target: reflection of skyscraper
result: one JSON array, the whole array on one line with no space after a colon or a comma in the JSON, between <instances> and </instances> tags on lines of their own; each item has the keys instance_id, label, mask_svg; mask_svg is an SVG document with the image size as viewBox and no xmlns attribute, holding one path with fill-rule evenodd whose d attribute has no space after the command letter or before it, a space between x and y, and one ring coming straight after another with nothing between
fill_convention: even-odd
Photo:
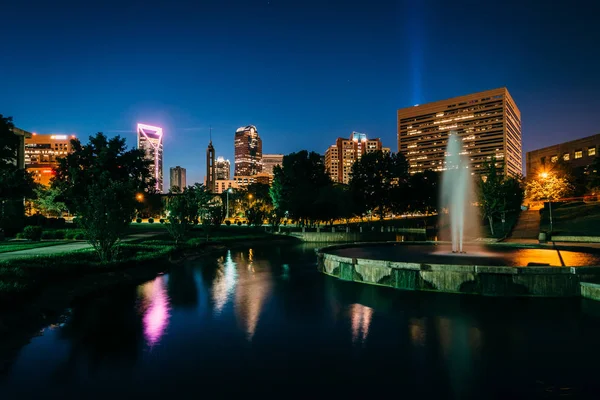
<instances>
[{"instance_id":1,"label":"reflection of skyscraper","mask_svg":"<svg viewBox=\"0 0 600 400\"><path fill-rule=\"evenodd\" d=\"M262 168L261 164L262 156L262 141L255 126L251 125L245 127L241 127L236 130L234 142L235 157L234 164L234 176L252 176L261 172Z\"/></svg>"},{"instance_id":2,"label":"reflection of skyscraper","mask_svg":"<svg viewBox=\"0 0 600 400\"><path fill-rule=\"evenodd\" d=\"M354 303L350 308L350 314L352 330L352 341L354 342L359 341L364 343L368 335L373 312L371 308L365 306L357 303Z\"/></svg>"},{"instance_id":3,"label":"reflection of skyscraper","mask_svg":"<svg viewBox=\"0 0 600 400\"><path fill-rule=\"evenodd\" d=\"M186 186L186 169L179 166L174 167L176 168L170 168L170 188L178 187L181 192Z\"/></svg>"},{"instance_id":4,"label":"reflection of skyscraper","mask_svg":"<svg viewBox=\"0 0 600 400\"><path fill-rule=\"evenodd\" d=\"M233 261L230 250L228 250L227 255L222 266L217 271L217 277L215 278L212 290L212 295L214 303L214 312L219 315L233 293L237 279L236 263Z\"/></svg>"},{"instance_id":5,"label":"reflection of skyscraper","mask_svg":"<svg viewBox=\"0 0 600 400\"><path fill-rule=\"evenodd\" d=\"M230 162L229 160L225 160L224 157L219 156L216 161L216 180L230 180Z\"/></svg>"},{"instance_id":6,"label":"reflection of skyscraper","mask_svg":"<svg viewBox=\"0 0 600 400\"><path fill-rule=\"evenodd\" d=\"M167 295L165 276L160 276L155 279L139 287L139 292L142 298L144 332L148 345L152 346L159 342L165 331L170 317L170 312L169 299Z\"/></svg>"},{"instance_id":7,"label":"reflection of skyscraper","mask_svg":"<svg viewBox=\"0 0 600 400\"><path fill-rule=\"evenodd\" d=\"M163 144L162 140L163 136L163 128L137 123L137 146L145 152L147 158L150 162L150 169L151 175L156 181L156 188L159 192L163 192Z\"/></svg>"}]
</instances>

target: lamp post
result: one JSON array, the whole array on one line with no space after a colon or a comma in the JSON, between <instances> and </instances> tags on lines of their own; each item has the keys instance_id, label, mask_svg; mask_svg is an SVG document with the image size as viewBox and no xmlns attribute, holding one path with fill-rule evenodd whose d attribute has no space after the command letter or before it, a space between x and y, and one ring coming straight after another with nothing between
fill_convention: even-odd
<instances>
[{"instance_id":1,"label":"lamp post","mask_svg":"<svg viewBox=\"0 0 600 400\"><path fill-rule=\"evenodd\" d=\"M229 199L228 201L229 193L231 193L232 192L232 188L229 188L226 192L226 220L229 219Z\"/></svg>"},{"instance_id":2,"label":"lamp post","mask_svg":"<svg viewBox=\"0 0 600 400\"><path fill-rule=\"evenodd\" d=\"M546 196L547 201L548 199L549 209L549 214L550 230L550 234L551 234L553 229L552 212L551 204L552 202L550 197L548 196ZM545 181L548 177L550 175L546 172L543 172L539 174L540 178Z\"/></svg>"}]
</instances>

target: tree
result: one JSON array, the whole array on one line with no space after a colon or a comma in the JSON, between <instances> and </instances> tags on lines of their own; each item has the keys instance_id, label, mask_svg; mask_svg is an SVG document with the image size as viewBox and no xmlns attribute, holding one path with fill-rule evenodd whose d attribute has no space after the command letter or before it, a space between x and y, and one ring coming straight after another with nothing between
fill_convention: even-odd
<instances>
[{"instance_id":1,"label":"tree","mask_svg":"<svg viewBox=\"0 0 600 400\"><path fill-rule=\"evenodd\" d=\"M406 201L399 204L405 204L406 209L413 211L431 212L437 209L439 200L439 190L440 173L435 171L427 170L422 173L415 173L408 178L408 183L406 187L402 189L409 194ZM405 211L400 207L400 211Z\"/></svg>"},{"instance_id":2,"label":"tree","mask_svg":"<svg viewBox=\"0 0 600 400\"><path fill-rule=\"evenodd\" d=\"M178 245L186 236L189 231L198 221L201 215L211 200L211 196L204 185L197 183L193 186L188 186L181 191L176 187L170 189L166 204L167 220L166 227Z\"/></svg>"},{"instance_id":3,"label":"tree","mask_svg":"<svg viewBox=\"0 0 600 400\"><path fill-rule=\"evenodd\" d=\"M321 190L325 187L333 185L325 170L321 157L316 153L303 150L302 151L284 156L282 165L274 167L274 178L270 193L274 207L282 214L287 213L292 219L299 220L302 224L306 224L310 221L316 221L319 213L315 205Z\"/></svg>"},{"instance_id":4,"label":"tree","mask_svg":"<svg viewBox=\"0 0 600 400\"><path fill-rule=\"evenodd\" d=\"M528 198L534 201L546 200L547 201L556 201L566 196L572 188L570 183L566 178L550 172L543 172L527 182L525 191Z\"/></svg>"},{"instance_id":5,"label":"tree","mask_svg":"<svg viewBox=\"0 0 600 400\"><path fill-rule=\"evenodd\" d=\"M52 186L61 192L60 200L64 201L68 208L76 214L85 232L88 242L93 246L102 262L112 261L116 256L119 244L126 232L128 226L135 213L137 205L136 193L151 191L154 183L150 177L149 164L142 150L136 149L127 150L124 139L119 136L109 139L102 132L90 137L88 144L84 145L77 139L71 141L73 152L59 159L55 177L52 182Z\"/></svg>"},{"instance_id":6,"label":"tree","mask_svg":"<svg viewBox=\"0 0 600 400\"><path fill-rule=\"evenodd\" d=\"M59 200L61 196L61 191L56 187L39 187L35 189L36 198L33 200L33 204L36 210L43 214L61 218L63 212L67 210L67 207L65 203Z\"/></svg>"},{"instance_id":7,"label":"tree","mask_svg":"<svg viewBox=\"0 0 600 400\"><path fill-rule=\"evenodd\" d=\"M384 219L386 212L394 205L393 194L394 188L401 187L405 184L408 177L408 165L405 158L402 154L383 153L382 150L362 155L361 159L355 162L352 167L352 174L349 186L356 203L362 212L369 211L375 212L379 216L380 220Z\"/></svg>"},{"instance_id":8,"label":"tree","mask_svg":"<svg viewBox=\"0 0 600 400\"><path fill-rule=\"evenodd\" d=\"M13 132L14 126L11 117L5 117L0 113L0 231L5 231L11 233L16 233L21 229L24 221L24 214L23 199L33 197L35 185L32 176L25 170L18 167L17 162L17 155L19 144L19 137Z\"/></svg>"}]
</instances>

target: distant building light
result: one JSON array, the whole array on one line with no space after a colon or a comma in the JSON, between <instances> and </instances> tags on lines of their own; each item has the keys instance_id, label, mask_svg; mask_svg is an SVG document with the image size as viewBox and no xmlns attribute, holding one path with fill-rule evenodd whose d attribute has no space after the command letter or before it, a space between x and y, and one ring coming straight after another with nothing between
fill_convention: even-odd
<instances>
[{"instance_id":1,"label":"distant building light","mask_svg":"<svg viewBox=\"0 0 600 400\"><path fill-rule=\"evenodd\" d=\"M65 140L67 139L67 135L53 135L52 134L51 139L58 140Z\"/></svg>"}]
</instances>

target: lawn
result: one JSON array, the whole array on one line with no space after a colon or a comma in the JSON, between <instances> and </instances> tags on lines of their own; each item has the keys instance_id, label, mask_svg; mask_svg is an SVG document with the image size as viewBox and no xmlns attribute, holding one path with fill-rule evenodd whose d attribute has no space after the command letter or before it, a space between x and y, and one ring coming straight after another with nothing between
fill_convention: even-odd
<instances>
[{"instance_id":1,"label":"lawn","mask_svg":"<svg viewBox=\"0 0 600 400\"><path fill-rule=\"evenodd\" d=\"M30 242L26 241L22 242L14 241L10 241L6 242L0 242L0 253L13 252L13 251L26 250L36 248L46 247L55 245L60 244L64 244L65 242L46 241L38 242Z\"/></svg>"},{"instance_id":2,"label":"lawn","mask_svg":"<svg viewBox=\"0 0 600 400\"><path fill-rule=\"evenodd\" d=\"M572 203L552 203L553 233L556 235L592 236L600 236L600 204L596 203L570 202ZM549 216L549 211L546 207L542 212L541 224L540 229L543 231L550 231Z\"/></svg>"}]
</instances>

